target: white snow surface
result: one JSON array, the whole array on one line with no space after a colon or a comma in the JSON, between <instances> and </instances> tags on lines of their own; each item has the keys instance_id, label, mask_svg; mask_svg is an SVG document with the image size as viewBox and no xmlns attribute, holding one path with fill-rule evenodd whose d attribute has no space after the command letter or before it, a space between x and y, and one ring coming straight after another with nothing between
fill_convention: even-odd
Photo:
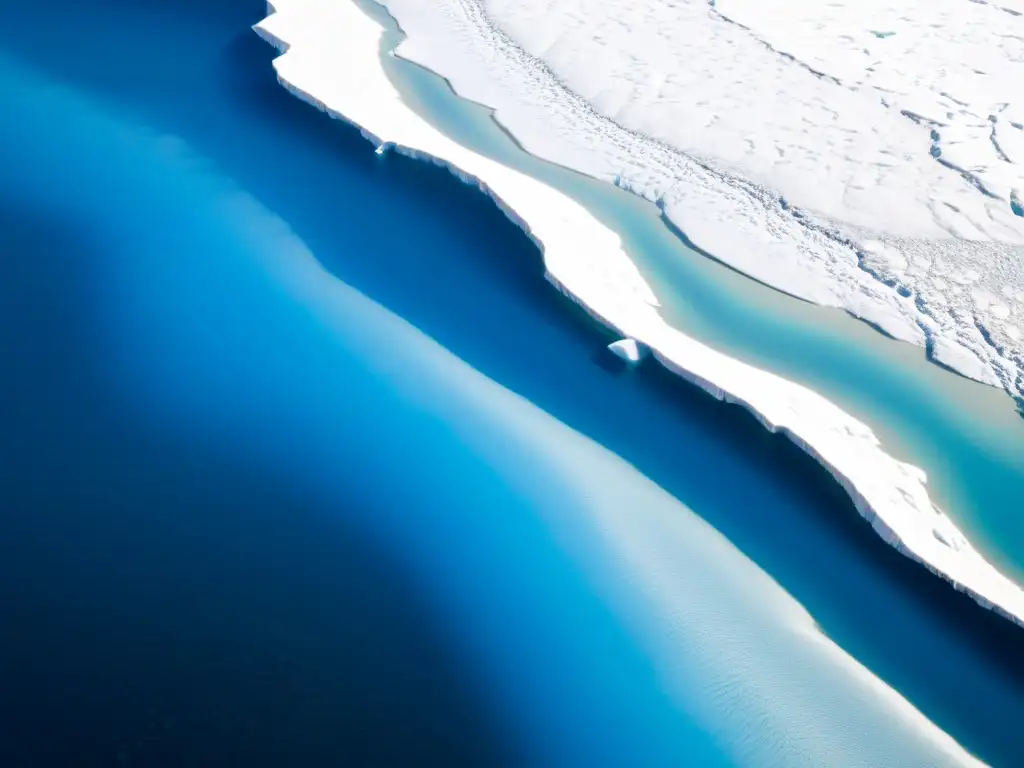
<instances>
[{"instance_id":1,"label":"white snow surface","mask_svg":"<svg viewBox=\"0 0 1024 768\"><path fill-rule=\"evenodd\" d=\"M384 72L377 53L382 29L347 0L274 0L278 11L256 26L258 32L284 52L274 63L280 82L298 96L359 127L374 144L445 165L464 181L480 186L536 242L543 255L548 279L605 325L647 347L662 364L720 399L738 403L752 412L771 431L781 431L827 468L848 492L859 511L887 542L972 596L978 602L1024 627L1024 591L982 558L945 514L930 502L923 471L887 455L870 428L809 389L716 352L668 325L660 316L655 296L623 249L619 237L575 201L543 183L471 151L443 135L406 106ZM403 47L437 44L412 32Z\"/></svg>"},{"instance_id":2,"label":"white snow surface","mask_svg":"<svg viewBox=\"0 0 1024 768\"><path fill-rule=\"evenodd\" d=\"M1024 200L1024 0L508 0L382 0L411 37L399 53L448 77L461 94L495 107L498 119L531 153L624 186L658 203L672 222L701 250L767 284L816 303L843 308L902 340L926 344L932 357L965 375L1024 396L1024 217L1014 213Z\"/></svg>"}]
</instances>

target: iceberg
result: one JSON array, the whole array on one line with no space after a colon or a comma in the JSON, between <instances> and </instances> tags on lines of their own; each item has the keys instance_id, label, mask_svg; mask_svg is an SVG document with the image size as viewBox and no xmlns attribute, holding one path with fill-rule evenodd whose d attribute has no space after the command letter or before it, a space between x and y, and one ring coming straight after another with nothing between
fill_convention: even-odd
<instances>
[{"instance_id":1,"label":"iceberg","mask_svg":"<svg viewBox=\"0 0 1024 768\"><path fill-rule=\"evenodd\" d=\"M648 350L637 342L635 339L627 338L612 343L608 345L608 349L619 358L631 365L635 365L642 361L648 354Z\"/></svg>"}]
</instances>

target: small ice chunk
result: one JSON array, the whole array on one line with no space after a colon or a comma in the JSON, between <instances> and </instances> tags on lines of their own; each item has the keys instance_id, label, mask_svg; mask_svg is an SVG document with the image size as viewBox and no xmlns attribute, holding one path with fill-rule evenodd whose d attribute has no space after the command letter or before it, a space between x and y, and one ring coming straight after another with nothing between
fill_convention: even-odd
<instances>
[{"instance_id":1,"label":"small ice chunk","mask_svg":"<svg viewBox=\"0 0 1024 768\"><path fill-rule=\"evenodd\" d=\"M648 354L648 350L645 345L638 343L635 339L629 338L625 338L608 345L608 349L624 361L631 365L636 365Z\"/></svg>"}]
</instances>

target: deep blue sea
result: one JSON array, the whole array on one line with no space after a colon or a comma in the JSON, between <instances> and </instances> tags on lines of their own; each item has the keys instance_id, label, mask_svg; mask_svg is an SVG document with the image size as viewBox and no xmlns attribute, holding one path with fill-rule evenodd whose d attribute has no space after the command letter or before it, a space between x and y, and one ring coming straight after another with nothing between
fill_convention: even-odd
<instances>
[{"instance_id":1,"label":"deep blue sea","mask_svg":"<svg viewBox=\"0 0 1024 768\"><path fill-rule=\"evenodd\" d=\"M587 537L552 524L594 503L555 461L570 429L611 451L717 528L807 608L824 632L971 751L995 765L1014 765L1024 751L1022 634L885 546L860 518L832 479L784 439L654 367L623 373L601 353L607 337L545 282L539 253L487 198L434 167L399 157L378 158L357 133L291 97L274 81L271 50L248 29L266 10L258 0L51 0L32 4L0 0L0 722L0 766L494 765L552 760L575 765L721 764L723 737L710 735L674 704L647 649L581 564ZM591 492L630 495L629 475L571 448Z\"/></svg>"}]
</instances>

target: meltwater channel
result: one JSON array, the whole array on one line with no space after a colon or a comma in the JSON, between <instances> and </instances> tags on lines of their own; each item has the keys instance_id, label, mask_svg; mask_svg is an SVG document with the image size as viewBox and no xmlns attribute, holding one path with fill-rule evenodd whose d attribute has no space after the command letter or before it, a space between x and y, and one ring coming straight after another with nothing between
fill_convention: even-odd
<instances>
[{"instance_id":1,"label":"meltwater channel","mask_svg":"<svg viewBox=\"0 0 1024 768\"><path fill-rule=\"evenodd\" d=\"M555 755L595 765L612 755L639 754L641 765L723 761L722 745L666 700L650 658L580 562L602 549L567 521L589 506L565 462L609 498L635 498L632 475L555 420L621 457L717 528L807 608L823 631L969 750L992 764L1009 765L1023 752L1024 679L1018 630L976 606L879 541L828 476L783 439L768 435L750 418L651 368L628 375L603 367L602 334L544 282L538 253L486 198L437 169L401 157L377 158L358 134L295 100L273 81L271 50L247 29L266 9L250 0L2 3L0 34L0 246L4 425L0 470L0 624L3 628L0 759L6 765L328 764L341 762L491 764ZM725 348L783 368L781 349L809 346L766 295L747 303L745 281L712 271L686 307ZM1012 453L1002 432L970 449L972 432L910 416L889 426L910 454L919 443L949 457L949 496L991 493L969 473L992 466L993 444L1005 452L1000 493L1014 494ZM453 130L487 131L486 114L459 102L428 74L398 62L410 98ZM943 395L897 370L857 380L865 420L893 398L876 380L907 393L902 409L935 408ZM772 347L743 326L708 320L731 300L782 338ZM619 200L600 213L628 238L663 237ZM820 331L821 360L803 369L826 385L849 351ZM695 525L690 560L725 549ZM734 561L721 553L700 566L708 572ZM764 577L735 559L743 577Z\"/></svg>"}]
</instances>

